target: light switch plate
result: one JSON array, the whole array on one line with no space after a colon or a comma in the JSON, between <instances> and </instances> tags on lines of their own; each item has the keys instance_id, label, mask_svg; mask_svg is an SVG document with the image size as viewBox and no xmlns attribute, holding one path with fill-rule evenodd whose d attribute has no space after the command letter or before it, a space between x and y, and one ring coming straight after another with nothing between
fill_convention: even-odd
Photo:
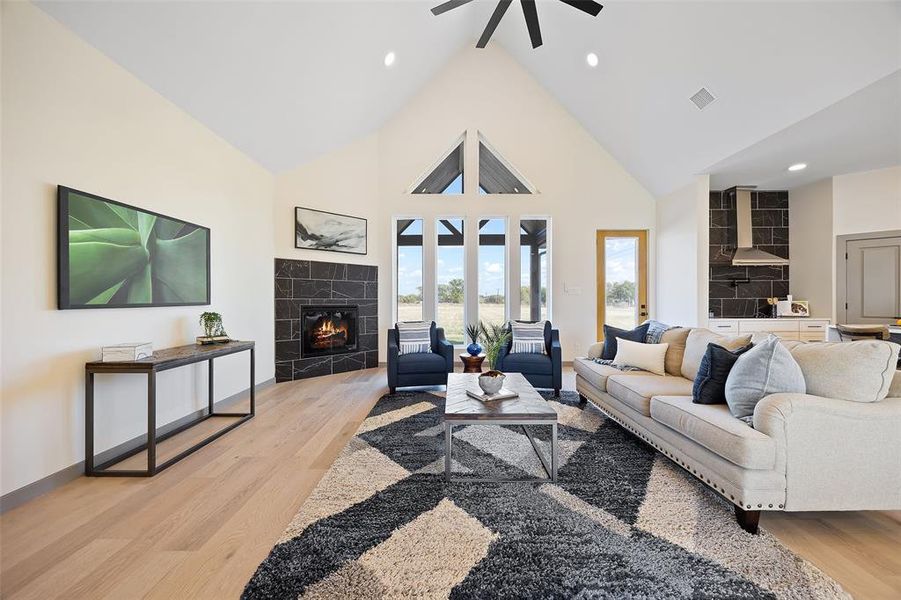
<instances>
[{"instance_id":1,"label":"light switch plate","mask_svg":"<svg viewBox=\"0 0 901 600\"><path fill-rule=\"evenodd\" d=\"M581 295L582 291L581 286L571 286L564 283L564 293L567 295Z\"/></svg>"}]
</instances>

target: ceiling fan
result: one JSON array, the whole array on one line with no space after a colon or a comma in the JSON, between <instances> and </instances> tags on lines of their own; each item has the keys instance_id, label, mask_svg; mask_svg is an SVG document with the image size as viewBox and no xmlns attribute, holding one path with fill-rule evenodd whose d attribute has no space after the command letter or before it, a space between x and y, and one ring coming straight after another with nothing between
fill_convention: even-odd
<instances>
[{"instance_id":1,"label":"ceiling fan","mask_svg":"<svg viewBox=\"0 0 901 600\"><path fill-rule=\"evenodd\" d=\"M535 0L520 0L533 49L542 46L542 40ZM490 39L513 0L499 0L496 7L476 45L477 48L484 48ZM597 16L604 6L593 0L560 0L560 1L592 16ZM430 10L436 16L469 3L474 0L448 0Z\"/></svg>"}]
</instances>

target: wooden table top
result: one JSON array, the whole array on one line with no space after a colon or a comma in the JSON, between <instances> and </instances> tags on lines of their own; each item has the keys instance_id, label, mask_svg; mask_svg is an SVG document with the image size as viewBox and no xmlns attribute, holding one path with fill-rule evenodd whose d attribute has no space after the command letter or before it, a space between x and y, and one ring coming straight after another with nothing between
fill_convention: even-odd
<instances>
[{"instance_id":1,"label":"wooden table top","mask_svg":"<svg viewBox=\"0 0 901 600\"><path fill-rule=\"evenodd\" d=\"M504 388L520 393L517 398L484 402L467 395L466 389L480 390L477 379L480 374L450 373L448 377L444 419L449 421L458 420L501 420L505 419L555 421L558 415L553 408L532 386L521 373L506 373Z\"/></svg>"},{"instance_id":2,"label":"wooden table top","mask_svg":"<svg viewBox=\"0 0 901 600\"><path fill-rule=\"evenodd\" d=\"M97 372L106 370L118 372L129 371L140 372L165 370L243 351L254 347L254 341L240 341L234 340L226 343L203 345L193 344L157 350L150 357L134 361L106 362L100 360L86 363L86 369Z\"/></svg>"}]
</instances>

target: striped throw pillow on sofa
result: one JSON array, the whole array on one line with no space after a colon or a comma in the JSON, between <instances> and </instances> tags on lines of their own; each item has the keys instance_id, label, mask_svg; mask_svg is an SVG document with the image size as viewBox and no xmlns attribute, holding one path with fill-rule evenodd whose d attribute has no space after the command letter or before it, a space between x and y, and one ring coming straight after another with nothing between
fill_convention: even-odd
<instances>
[{"instance_id":1,"label":"striped throw pillow on sofa","mask_svg":"<svg viewBox=\"0 0 901 600\"><path fill-rule=\"evenodd\" d=\"M511 321L512 339L511 353L530 353L545 354L545 342L544 338L545 322L541 321L534 323Z\"/></svg>"},{"instance_id":2,"label":"striped throw pillow on sofa","mask_svg":"<svg viewBox=\"0 0 901 600\"><path fill-rule=\"evenodd\" d=\"M398 345L400 355L415 353L427 353L431 352L431 339L430 335L431 323L422 321L414 321L412 322L398 322L397 327L399 336Z\"/></svg>"}]
</instances>

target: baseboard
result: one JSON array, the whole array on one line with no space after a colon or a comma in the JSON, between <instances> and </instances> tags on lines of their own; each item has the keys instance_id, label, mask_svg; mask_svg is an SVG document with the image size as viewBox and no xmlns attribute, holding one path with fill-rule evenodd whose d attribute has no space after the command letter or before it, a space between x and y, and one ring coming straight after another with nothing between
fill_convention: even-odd
<instances>
[{"instance_id":1,"label":"baseboard","mask_svg":"<svg viewBox=\"0 0 901 600\"><path fill-rule=\"evenodd\" d=\"M10 492L0 497L0 514L10 510L82 476L84 472L84 460L72 465L25 486ZM95 456L95 464L100 464L117 456L145 444L144 436L139 436L100 453ZM158 436L167 433L205 414L206 409L201 409L160 427ZM249 391L244 390L214 403L218 406L227 405L243 398ZM275 383L276 379L272 378L255 386L255 392L259 392Z\"/></svg>"}]
</instances>

